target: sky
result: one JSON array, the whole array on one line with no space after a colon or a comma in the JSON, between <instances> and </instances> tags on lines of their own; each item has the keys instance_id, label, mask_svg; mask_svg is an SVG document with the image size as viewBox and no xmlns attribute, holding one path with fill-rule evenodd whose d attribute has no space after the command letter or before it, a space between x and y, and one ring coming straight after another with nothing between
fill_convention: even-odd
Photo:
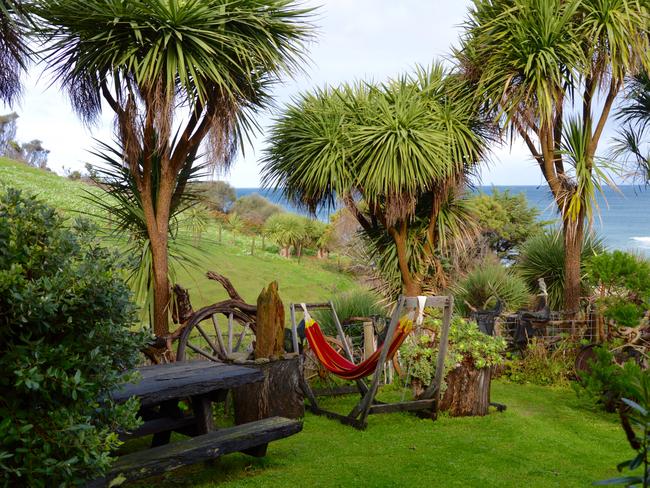
<instances>
[{"instance_id":1,"label":"sky","mask_svg":"<svg viewBox=\"0 0 650 488\"><path fill-rule=\"evenodd\" d=\"M280 108L296 94L314 87L362 79L380 81L412 69L417 63L426 65L449 56L451 46L457 43L469 2L460 0L305 0L308 6L320 5L313 20L317 30L315 40L309 46L310 62L303 73L293 79L285 79L275 89L275 104ZM96 127L86 128L72 111L64 93L37 68L33 68L27 77L22 102L12 108L4 106L4 113L14 110L19 114L17 140L24 142L39 138L50 152L48 165L56 172L83 170L85 162L97 162L89 152L97 145L96 139L108 142L113 140L113 115L107 107ZM541 174L522 143L495 149L490 160L483 169L481 183L487 185L539 185L543 183ZM237 159L227 174L217 176L237 187L259 187L259 162L264 146L264 128L269 126L273 113L267 112L259 116L262 133L253 138L252 148L248 148Z\"/></svg>"}]
</instances>

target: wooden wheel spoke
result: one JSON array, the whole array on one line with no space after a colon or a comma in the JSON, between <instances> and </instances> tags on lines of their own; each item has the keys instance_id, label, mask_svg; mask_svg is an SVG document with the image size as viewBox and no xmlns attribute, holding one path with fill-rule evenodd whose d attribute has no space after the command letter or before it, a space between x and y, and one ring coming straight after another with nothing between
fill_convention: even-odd
<instances>
[{"instance_id":1,"label":"wooden wheel spoke","mask_svg":"<svg viewBox=\"0 0 650 488\"><path fill-rule=\"evenodd\" d=\"M220 355L219 354L220 351L200 325L201 324L196 324L196 328L216 355Z\"/></svg>"},{"instance_id":2,"label":"wooden wheel spoke","mask_svg":"<svg viewBox=\"0 0 650 488\"><path fill-rule=\"evenodd\" d=\"M212 355L211 355L198 347L195 346L189 342L188 341L187 346L187 347L192 350L199 354L212 361L219 361L219 358Z\"/></svg>"}]
</instances>

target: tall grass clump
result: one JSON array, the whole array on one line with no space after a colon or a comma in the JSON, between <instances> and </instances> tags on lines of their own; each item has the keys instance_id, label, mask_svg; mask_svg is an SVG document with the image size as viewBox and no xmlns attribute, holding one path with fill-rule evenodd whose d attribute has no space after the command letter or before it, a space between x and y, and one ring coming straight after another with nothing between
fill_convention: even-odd
<instances>
[{"instance_id":1,"label":"tall grass clump","mask_svg":"<svg viewBox=\"0 0 650 488\"><path fill-rule=\"evenodd\" d=\"M525 280L513 270L507 268L497 263L483 263L472 270L451 289L455 296L458 311L465 314L469 312L470 307L476 309L485 309L494 307L499 300L506 310L516 310L528 302L530 294L528 286Z\"/></svg>"},{"instance_id":2,"label":"tall grass clump","mask_svg":"<svg viewBox=\"0 0 650 488\"><path fill-rule=\"evenodd\" d=\"M341 322L345 322L351 318L358 317L385 316L386 312L385 308L380 302L380 297L371 291L362 289L347 292L336 295L332 300L335 309L338 317ZM320 310L314 313L315 318L321 327L325 334L335 336L337 333L333 315L329 310ZM354 336L356 332L350 331Z\"/></svg>"},{"instance_id":3,"label":"tall grass clump","mask_svg":"<svg viewBox=\"0 0 650 488\"><path fill-rule=\"evenodd\" d=\"M539 278L544 279L547 288L549 304L552 310L559 310L563 309L565 285L564 264L565 259L564 244L562 237L556 231L548 230L543 233L535 236L528 240L521 246L516 265L516 269L532 290L537 290ZM587 235L583 240L581 257L582 297L587 293L586 264L589 258L604 251L604 245L601 239L593 235Z\"/></svg>"}]
</instances>

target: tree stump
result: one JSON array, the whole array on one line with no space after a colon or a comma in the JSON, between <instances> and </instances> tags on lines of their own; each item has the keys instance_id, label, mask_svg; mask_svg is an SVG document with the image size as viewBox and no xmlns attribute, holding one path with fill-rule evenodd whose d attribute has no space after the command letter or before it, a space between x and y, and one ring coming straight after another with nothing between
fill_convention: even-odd
<instances>
[{"instance_id":1,"label":"tree stump","mask_svg":"<svg viewBox=\"0 0 650 488\"><path fill-rule=\"evenodd\" d=\"M256 334L254 355L255 359L264 358L279 357L284 351L284 326L285 314L283 304L278 292L278 283L275 281L268 285L260 294L257 301L256 329L255 336Z\"/></svg>"},{"instance_id":2,"label":"tree stump","mask_svg":"<svg viewBox=\"0 0 650 488\"><path fill-rule=\"evenodd\" d=\"M260 370L264 373L265 378L263 382L246 385L233 390L234 408L236 425L275 416L295 419L304 417L304 399L300 383L302 372L300 366L300 358L292 353L291 358L281 359L260 364L246 365Z\"/></svg>"},{"instance_id":3,"label":"tree stump","mask_svg":"<svg viewBox=\"0 0 650 488\"><path fill-rule=\"evenodd\" d=\"M485 416L488 412L490 401L490 387L492 372L491 368L476 369L471 359L466 359L459 366L448 373L446 380L447 387L438 407L440 411L448 411L451 416Z\"/></svg>"}]
</instances>

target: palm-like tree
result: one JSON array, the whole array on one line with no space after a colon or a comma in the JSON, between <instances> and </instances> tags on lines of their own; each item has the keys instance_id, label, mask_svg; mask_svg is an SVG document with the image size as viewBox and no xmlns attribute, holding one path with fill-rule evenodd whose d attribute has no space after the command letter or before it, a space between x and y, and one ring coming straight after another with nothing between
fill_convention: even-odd
<instances>
[{"instance_id":1,"label":"palm-like tree","mask_svg":"<svg viewBox=\"0 0 650 488\"><path fill-rule=\"evenodd\" d=\"M647 71L643 71L627 79L625 94L625 98L618 111L617 118L625 122L614 138L612 156L622 162L624 167L629 171L628 175L632 179L646 185L650 184L650 151L646 137L650 122L650 76Z\"/></svg>"},{"instance_id":2,"label":"palm-like tree","mask_svg":"<svg viewBox=\"0 0 650 488\"><path fill-rule=\"evenodd\" d=\"M647 33L650 17L647 6L639 0L475 0L466 25L461 47L456 53L459 64L468 80L474 81L478 93L509 133L522 138L539 167L551 190L561 217L565 244L565 311L576 312L579 307L580 293L580 249L600 173L596 153L606 123L626 77L648 65L650 48ZM567 147L565 141L580 144Z\"/></svg>"},{"instance_id":3,"label":"palm-like tree","mask_svg":"<svg viewBox=\"0 0 650 488\"><path fill-rule=\"evenodd\" d=\"M319 90L301 95L277 120L270 133L270 147L264 157L263 179L265 184L280 188L289 199L314 211L317 207L331 205L337 198L341 199L358 221L366 235L376 242L380 252L390 252L395 258L404 291L410 295L420 294L422 278L421 262L433 260L442 238L438 218L453 189L464 182L469 171L485 154L488 134L472 97L467 94L461 80L445 71L440 64L429 68L420 68L412 75L405 75L381 85L363 83Z\"/></svg>"},{"instance_id":4,"label":"palm-like tree","mask_svg":"<svg viewBox=\"0 0 650 488\"><path fill-rule=\"evenodd\" d=\"M255 125L252 115L268 103L270 85L282 75L297 70L304 55L304 41L310 36L309 12L291 0L44 0L34 4L33 9L41 20L40 34L46 46L43 54L50 70L69 95L75 110L85 122L92 123L101 114L102 98L115 113L116 127L123 149L123 164L134 177L138 196L141 200L151 246L155 281L154 332L160 337L169 332L168 234L170 211L181 184L178 177L195 158L205 138L207 158L215 165L226 166L231 162L242 139ZM157 176L151 168L154 156L160 159L160 171Z\"/></svg>"},{"instance_id":5,"label":"palm-like tree","mask_svg":"<svg viewBox=\"0 0 650 488\"><path fill-rule=\"evenodd\" d=\"M30 56L30 52L25 41L29 20L22 1L15 0L0 0L0 100L11 105L20 94L22 86L21 76L26 69Z\"/></svg>"}]
</instances>

